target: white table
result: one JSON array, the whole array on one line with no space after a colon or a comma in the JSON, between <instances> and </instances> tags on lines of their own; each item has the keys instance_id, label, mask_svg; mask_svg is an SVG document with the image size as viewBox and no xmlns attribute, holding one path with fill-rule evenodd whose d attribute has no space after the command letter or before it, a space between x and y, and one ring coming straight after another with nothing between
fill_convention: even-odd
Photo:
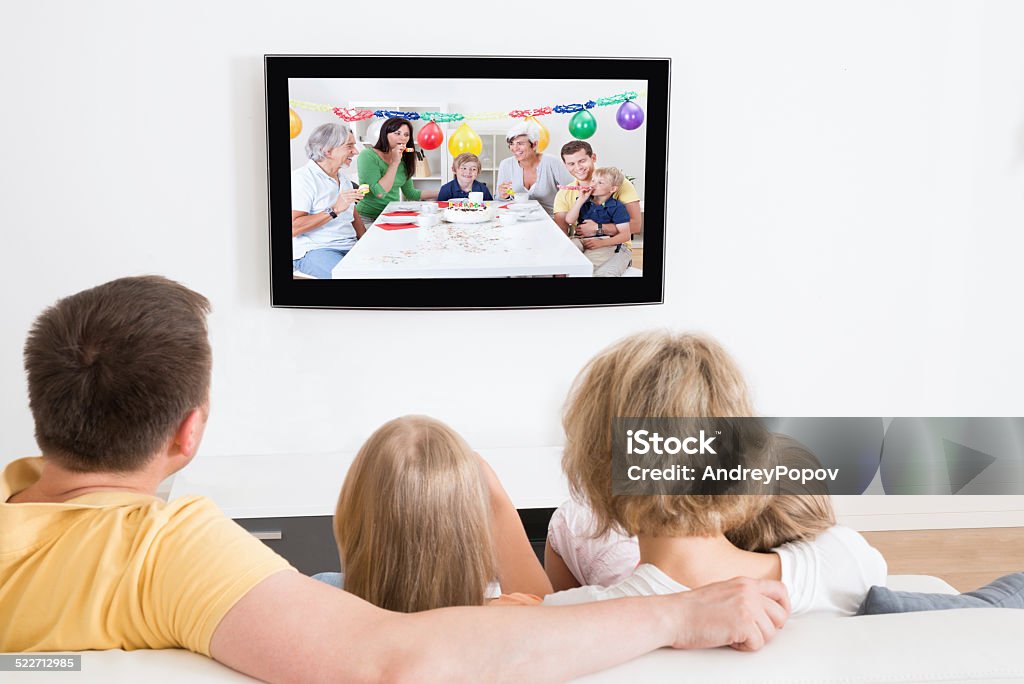
<instances>
[{"instance_id":1,"label":"white table","mask_svg":"<svg viewBox=\"0 0 1024 684\"><path fill-rule=\"evenodd\" d=\"M560 275L591 277L594 266L572 243L534 199L527 202L535 210L512 226L501 226L495 221L472 224L453 224L442 221L434 226L385 231L375 222L332 272L332 278L339 279L425 278L473 278ZM394 211L401 206L417 206L427 203L391 202L382 213ZM496 202L499 207L508 203Z\"/></svg>"}]
</instances>

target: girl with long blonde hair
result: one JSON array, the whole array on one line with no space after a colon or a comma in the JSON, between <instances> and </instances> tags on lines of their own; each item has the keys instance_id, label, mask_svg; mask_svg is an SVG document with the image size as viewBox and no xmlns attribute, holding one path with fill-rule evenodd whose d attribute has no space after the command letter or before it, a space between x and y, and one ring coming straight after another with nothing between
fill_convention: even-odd
<instances>
[{"instance_id":1,"label":"girl with long blonde hair","mask_svg":"<svg viewBox=\"0 0 1024 684\"><path fill-rule=\"evenodd\" d=\"M339 497L333 525L343 573L342 588L378 606L395 611L413 612L449 606L482 605L495 599L501 603L538 603L537 596L550 592L550 585L529 543L517 513L492 470L453 429L438 420L424 416L407 416L384 423L362 446L348 472Z\"/></svg>"}]
</instances>

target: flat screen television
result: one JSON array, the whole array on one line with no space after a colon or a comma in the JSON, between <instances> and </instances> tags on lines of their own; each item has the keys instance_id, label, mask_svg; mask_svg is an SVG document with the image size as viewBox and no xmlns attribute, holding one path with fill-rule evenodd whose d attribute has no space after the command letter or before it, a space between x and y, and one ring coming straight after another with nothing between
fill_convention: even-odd
<instances>
[{"instance_id":1,"label":"flat screen television","mask_svg":"<svg viewBox=\"0 0 1024 684\"><path fill-rule=\"evenodd\" d=\"M523 308L655 304L663 302L670 70L668 58L572 58L266 55L265 65L271 293L273 306L332 308Z\"/></svg>"}]
</instances>

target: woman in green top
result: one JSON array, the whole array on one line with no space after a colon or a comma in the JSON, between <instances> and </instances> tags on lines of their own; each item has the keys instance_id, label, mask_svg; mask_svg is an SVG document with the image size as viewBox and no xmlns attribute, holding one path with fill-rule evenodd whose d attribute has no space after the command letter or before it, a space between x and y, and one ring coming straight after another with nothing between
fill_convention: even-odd
<instances>
[{"instance_id":1,"label":"woman in green top","mask_svg":"<svg viewBox=\"0 0 1024 684\"><path fill-rule=\"evenodd\" d=\"M367 227L373 222L390 202L401 200L400 191L406 200L414 201L436 199L437 190L418 190L413 184L416 156L410 144L413 131L411 121L398 117L386 119L380 130L378 140L372 148L364 148L358 157L357 164L359 183L369 185L369 193L355 206Z\"/></svg>"}]
</instances>

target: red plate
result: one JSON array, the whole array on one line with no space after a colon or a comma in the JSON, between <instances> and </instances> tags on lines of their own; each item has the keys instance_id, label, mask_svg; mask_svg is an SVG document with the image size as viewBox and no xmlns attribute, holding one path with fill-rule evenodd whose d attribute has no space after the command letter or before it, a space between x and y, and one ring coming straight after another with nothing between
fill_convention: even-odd
<instances>
[{"instance_id":1,"label":"red plate","mask_svg":"<svg viewBox=\"0 0 1024 684\"><path fill-rule=\"evenodd\" d=\"M388 230L386 231L405 229L412 228L416 228L418 224L412 223L407 223L403 224L376 224L383 230Z\"/></svg>"}]
</instances>

